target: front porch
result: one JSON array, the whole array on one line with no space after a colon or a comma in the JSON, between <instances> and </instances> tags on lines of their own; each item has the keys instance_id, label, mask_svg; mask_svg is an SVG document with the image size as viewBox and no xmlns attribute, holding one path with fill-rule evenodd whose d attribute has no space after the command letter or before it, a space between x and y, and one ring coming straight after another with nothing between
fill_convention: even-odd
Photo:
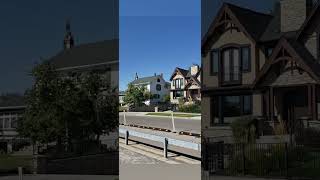
<instances>
[{"instance_id":1,"label":"front porch","mask_svg":"<svg viewBox=\"0 0 320 180\"><path fill-rule=\"evenodd\" d=\"M276 86L272 86L262 91L262 116L264 120L264 126L269 123L270 126L274 129L277 125L281 124L285 126L287 133L292 133L299 128L311 126L313 122L317 122L319 118L318 111L318 105L319 101L318 95L319 89L318 85L314 84L306 84L304 85ZM265 129L267 128L263 127Z\"/></svg>"}]
</instances>

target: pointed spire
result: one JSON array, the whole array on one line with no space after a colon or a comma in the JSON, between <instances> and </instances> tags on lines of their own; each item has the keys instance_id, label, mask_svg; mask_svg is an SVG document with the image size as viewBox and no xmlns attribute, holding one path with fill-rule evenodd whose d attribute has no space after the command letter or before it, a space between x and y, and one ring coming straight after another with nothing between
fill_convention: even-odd
<instances>
[{"instance_id":1,"label":"pointed spire","mask_svg":"<svg viewBox=\"0 0 320 180\"><path fill-rule=\"evenodd\" d=\"M135 76L135 80L140 79L138 77L138 73L136 72Z\"/></svg>"},{"instance_id":2,"label":"pointed spire","mask_svg":"<svg viewBox=\"0 0 320 180\"><path fill-rule=\"evenodd\" d=\"M69 49L73 47L74 45L74 40L72 35L71 30L70 20L68 19L66 22L66 33L64 39L64 49Z\"/></svg>"}]
</instances>

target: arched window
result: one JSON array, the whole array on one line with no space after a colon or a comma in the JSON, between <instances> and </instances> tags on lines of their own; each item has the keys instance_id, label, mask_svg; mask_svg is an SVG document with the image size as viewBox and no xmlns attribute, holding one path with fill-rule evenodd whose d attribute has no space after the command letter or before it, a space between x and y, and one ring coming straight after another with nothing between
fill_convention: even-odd
<instances>
[{"instance_id":1,"label":"arched window","mask_svg":"<svg viewBox=\"0 0 320 180\"><path fill-rule=\"evenodd\" d=\"M161 85L159 84L156 85L156 90L159 91L161 91Z\"/></svg>"}]
</instances>

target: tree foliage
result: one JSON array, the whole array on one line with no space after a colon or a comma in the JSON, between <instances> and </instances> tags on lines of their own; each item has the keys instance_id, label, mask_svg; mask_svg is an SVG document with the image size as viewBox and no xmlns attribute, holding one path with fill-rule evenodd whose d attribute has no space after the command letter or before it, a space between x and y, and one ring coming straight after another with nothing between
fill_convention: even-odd
<instances>
[{"instance_id":1,"label":"tree foliage","mask_svg":"<svg viewBox=\"0 0 320 180\"><path fill-rule=\"evenodd\" d=\"M19 121L18 132L23 136L31 138L35 142L46 143L56 141L60 142L62 141L70 143L75 140L89 140L94 138L98 138L103 134L107 134L111 131L115 130L118 124L118 109L117 98L115 95L115 88L110 88L101 76L93 72L87 73L79 73L70 77L57 72L53 66L48 61L35 66L31 73L34 78L34 83L31 89L26 91L26 110L21 121Z\"/></svg>"},{"instance_id":2,"label":"tree foliage","mask_svg":"<svg viewBox=\"0 0 320 180\"><path fill-rule=\"evenodd\" d=\"M130 84L129 83L128 88L125 93L124 99L123 99L126 104L135 106L135 107L143 105L144 101L148 100L153 98L152 94L148 91L147 91L145 87L133 86L135 85Z\"/></svg>"}]
</instances>

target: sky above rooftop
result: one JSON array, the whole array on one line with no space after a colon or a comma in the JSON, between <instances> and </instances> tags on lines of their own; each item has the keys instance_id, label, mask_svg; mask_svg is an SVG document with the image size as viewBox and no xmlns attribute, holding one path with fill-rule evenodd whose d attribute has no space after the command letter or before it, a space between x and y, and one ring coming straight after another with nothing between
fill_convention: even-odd
<instances>
[{"instance_id":1,"label":"sky above rooftop","mask_svg":"<svg viewBox=\"0 0 320 180\"><path fill-rule=\"evenodd\" d=\"M65 23L68 18L71 22L71 29L74 35L76 45L79 44L104 40L118 37L118 16L115 16L119 10L113 0L95 0L91 1L83 0L68 0L70 1L60 0L48 1L34 0L22 1L20 0L0 1L0 20L1 24L0 37L0 80L1 84L0 89L0 93L13 93L15 92L22 93L32 85L32 79L29 74L35 62L39 61L40 57L45 58L49 58L63 49L63 41L65 30Z\"/></svg>"},{"instance_id":2,"label":"sky above rooftop","mask_svg":"<svg viewBox=\"0 0 320 180\"><path fill-rule=\"evenodd\" d=\"M151 76L155 73L159 74L163 72L165 80L168 80L176 67L188 69L192 64L201 64L201 57L200 53L201 45L201 36L207 29L223 2L228 2L232 3L259 11L268 13L272 9L274 0L230 0L226 1L218 0L184 0L134 0L120 0L120 90L125 90L128 83L134 79L136 72L140 77Z\"/></svg>"},{"instance_id":3,"label":"sky above rooftop","mask_svg":"<svg viewBox=\"0 0 320 180\"><path fill-rule=\"evenodd\" d=\"M167 81L176 67L187 68L194 63L200 64L200 31L201 27L200 6L200 1L194 0L121 0L120 3L120 90L125 90L128 83L132 81L137 73L139 77L151 76L163 73Z\"/></svg>"}]
</instances>

